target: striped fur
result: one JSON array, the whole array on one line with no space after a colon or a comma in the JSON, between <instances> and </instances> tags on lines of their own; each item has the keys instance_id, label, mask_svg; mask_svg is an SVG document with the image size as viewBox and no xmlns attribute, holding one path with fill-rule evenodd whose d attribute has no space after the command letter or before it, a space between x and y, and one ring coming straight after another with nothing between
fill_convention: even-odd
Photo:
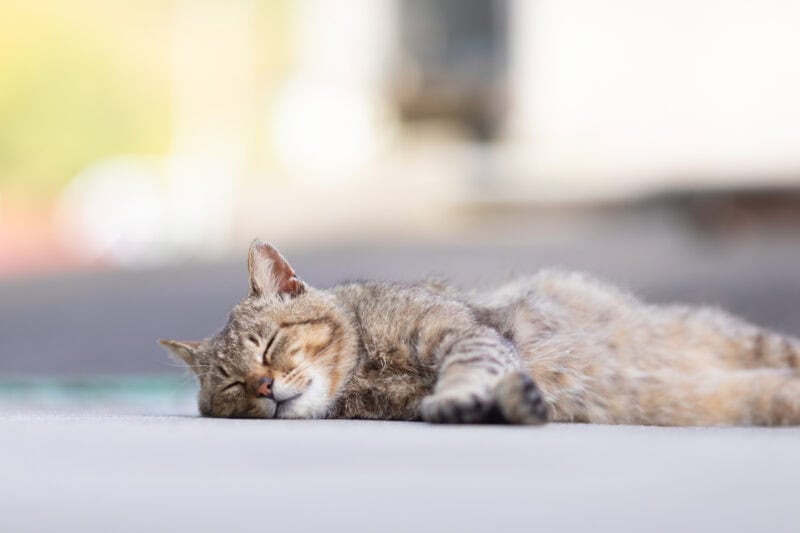
<instances>
[{"instance_id":1,"label":"striped fur","mask_svg":"<svg viewBox=\"0 0 800 533\"><path fill-rule=\"evenodd\" d=\"M648 305L617 289L580 274L545 271L484 292L461 292L441 282L406 285L370 282L344 284L323 292L305 285L275 248L256 240L249 253L250 294L234 308L223 331L201 343L161 342L191 367L200 381L199 408L205 416L279 418L347 418L413 420L450 423L503 422L528 425L552 421L665 425L800 424L800 340L762 329L716 309ZM255 394L266 377L272 385L270 398Z\"/></svg>"}]
</instances>

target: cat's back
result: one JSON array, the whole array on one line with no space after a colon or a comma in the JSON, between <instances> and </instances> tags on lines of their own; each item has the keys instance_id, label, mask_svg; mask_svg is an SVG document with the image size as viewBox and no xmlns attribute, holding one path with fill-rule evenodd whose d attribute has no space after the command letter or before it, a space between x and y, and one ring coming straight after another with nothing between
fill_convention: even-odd
<instances>
[{"instance_id":1,"label":"cat's back","mask_svg":"<svg viewBox=\"0 0 800 533\"><path fill-rule=\"evenodd\" d=\"M433 308L442 309L451 308L456 312L464 305L455 298L456 292L449 293L445 286L434 282L406 283L369 281L355 281L338 285L329 290L343 306L364 317L377 318L394 316L398 313L420 313L428 311Z\"/></svg>"},{"instance_id":2,"label":"cat's back","mask_svg":"<svg viewBox=\"0 0 800 533\"><path fill-rule=\"evenodd\" d=\"M344 283L329 290L351 316L365 342L379 344L400 344L414 341L423 331L428 332L441 328L449 328L456 324L467 325L475 320L470 305L458 298L456 292L437 282L424 282L412 284L367 281Z\"/></svg>"},{"instance_id":3,"label":"cat's back","mask_svg":"<svg viewBox=\"0 0 800 533\"><path fill-rule=\"evenodd\" d=\"M613 285L583 273L548 269L529 276L513 278L489 290L462 292L442 280L433 279L411 284L369 281L348 282L334 287L331 291L342 305L352 313L363 332L372 332L381 337L396 337L414 330L413 324L422 319L439 323L443 328L454 322L464 323L471 321L492 327L511 339L540 334L538 330L563 333L597 328L621 321L630 321L641 315L644 306L630 294Z\"/></svg>"},{"instance_id":4,"label":"cat's back","mask_svg":"<svg viewBox=\"0 0 800 533\"><path fill-rule=\"evenodd\" d=\"M506 334L517 337L548 333L585 331L635 317L642 304L631 295L615 286L583 273L553 270L543 270L533 275L515 278L487 291L476 291L470 294L469 300L486 322Z\"/></svg>"}]
</instances>

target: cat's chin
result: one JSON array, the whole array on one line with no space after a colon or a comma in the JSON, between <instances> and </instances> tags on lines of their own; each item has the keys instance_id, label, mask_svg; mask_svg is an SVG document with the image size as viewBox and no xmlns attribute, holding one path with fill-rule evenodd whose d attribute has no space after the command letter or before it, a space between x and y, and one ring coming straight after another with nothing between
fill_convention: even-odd
<instances>
[{"instance_id":1,"label":"cat's chin","mask_svg":"<svg viewBox=\"0 0 800 533\"><path fill-rule=\"evenodd\" d=\"M329 397L329 381L320 375L315 375L310 382L310 386L304 391L277 404L274 415L275 418L288 419L304 419L323 418L328 411Z\"/></svg>"},{"instance_id":2,"label":"cat's chin","mask_svg":"<svg viewBox=\"0 0 800 533\"><path fill-rule=\"evenodd\" d=\"M279 410L276 414L275 419L297 420L320 419L325 418L326 409L310 410L287 410L283 411Z\"/></svg>"},{"instance_id":3,"label":"cat's chin","mask_svg":"<svg viewBox=\"0 0 800 533\"><path fill-rule=\"evenodd\" d=\"M304 395L302 395L278 404L275 411L274 418L285 419L306 419L323 418L328 407L324 404L320 404L305 400Z\"/></svg>"},{"instance_id":4,"label":"cat's chin","mask_svg":"<svg viewBox=\"0 0 800 533\"><path fill-rule=\"evenodd\" d=\"M285 419L293 419L308 418L303 416L302 412L295 409L293 405L294 400L290 400L284 404L279 404L276 409L275 413L274 418Z\"/></svg>"}]
</instances>

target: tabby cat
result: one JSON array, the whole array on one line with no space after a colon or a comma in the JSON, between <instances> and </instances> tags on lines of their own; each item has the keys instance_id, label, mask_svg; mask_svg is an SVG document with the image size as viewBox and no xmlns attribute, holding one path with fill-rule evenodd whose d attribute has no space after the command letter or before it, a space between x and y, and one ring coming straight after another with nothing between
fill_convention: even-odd
<instances>
[{"instance_id":1,"label":"tabby cat","mask_svg":"<svg viewBox=\"0 0 800 533\"><path fill-rule=\"evenodd\" d=\"M778 335L715 309L648 305L619 290L579 274L544 271L485 292L464 293L439 282L405 285L371 282L342 284L329 290L314 289L301 280L276 248L256 240L249 250L249 295L234 308L223 331L201 342L159 341L189 365L200 381L199 410L203 415L217 417L288 418L342 418L412 420L446 423L485 423L538 424L546 421L660 425L772 425L800 423L800 339Z\"/></svg>"}]
</instances>

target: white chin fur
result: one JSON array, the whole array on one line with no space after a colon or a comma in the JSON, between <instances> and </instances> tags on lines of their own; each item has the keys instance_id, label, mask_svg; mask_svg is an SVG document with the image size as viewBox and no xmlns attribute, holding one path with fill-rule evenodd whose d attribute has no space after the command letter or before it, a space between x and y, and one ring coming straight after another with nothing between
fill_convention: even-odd
<instances>
[{"instance_id":1,"label":"white chin fur","mask_svg":"<svg viewBox=\"0 0 800 533\"><path fill-rule=\"evenodd\" d=\"M330 385L328 377L324 374L309 370L308 373L311 380L311 384L299 397L283 406L279 407L276 413L277 418L303 419L306 418L322 418L328 410L329 397L328 393Z\"/></svg>"}]
</instances>

